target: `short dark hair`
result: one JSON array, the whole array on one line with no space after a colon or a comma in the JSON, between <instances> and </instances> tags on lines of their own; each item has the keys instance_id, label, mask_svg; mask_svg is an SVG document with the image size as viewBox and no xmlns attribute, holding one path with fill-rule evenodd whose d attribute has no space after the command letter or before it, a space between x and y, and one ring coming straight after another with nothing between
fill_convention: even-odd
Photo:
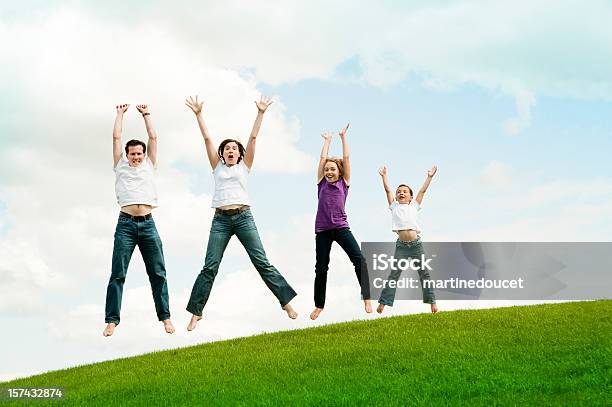
<instances>
[{"instance_id":1,"label":"short dark hair","mask_svg":"<svg viewBox=\"0 0 612 407\"><path fill-rule=\"evenodd\" d=\"M125 150L126 156L129 152L129 147L131 147L142 146L143 150L143 154L146 153L146 147L145 143L139 140L137 140L133 139L133 140L128 141L125 146Z\"/></svg>"},{"instance_id":2,"label":"short dark hair","mask_svg":"<svg viewBox=\"0 0 612 407\"><path fill-rule=\"evenodd\" d=\"M226 145L229 143L233 142L237 144L239 151L239 157L237 161L237 163L241 163L240 162L244 156L245 152L245 149L241 142L237 140L233 139L226 139L221 142L217 152L219 157L225 165L225 161L223 157L223 151Z\"/></svg>"},{"instance_id":3,"label":"short dark hair","mask_svg":"<svg viewBox=\"0 0 612 407\"><path fill-rule=\"evenodd\" d=\"M396 193L399 188L403 186L404 187L408 188L409 192L410 192L410 196L413 197L413 192L412 190L408 185L404 184L400 184L396 189Z\"/></svg>"}]
</instances>

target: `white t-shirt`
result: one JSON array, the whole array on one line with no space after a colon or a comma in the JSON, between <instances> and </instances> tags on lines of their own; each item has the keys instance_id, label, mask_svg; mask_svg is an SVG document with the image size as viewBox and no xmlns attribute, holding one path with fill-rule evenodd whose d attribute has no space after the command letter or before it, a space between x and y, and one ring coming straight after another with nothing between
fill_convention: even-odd
<instances>
[{"instance_id":1,"label":"white t-shirt","mask_svg":"<svg viewBox=\"0 0 612 407\"><path fill-rule=\"evenodd\" d=\"M134 204L145 204L153 207L157 207L157 192L154 178L155 172L155 168L148 155L138 167L131 167L123 154L114 169L116 176L115 188L118 204L122 207Z\"/></svg>"},{"instance_id":2,"label":"white t-shirt","mask_svg":"<svg viewBox=\"0 0 612 407\"><path fill-rule=\"evenodd\" d=\"M389 208L392 214L392 231L409 230L415 230L418 234L422 233L417 220L418 211L422 208L415 199L413 199L407 204L401 204L395 200L390 204Z\"/></svg>"},{"instance_id":3,"label":"white t-shirt","mask_svg":"<svg viewBox=\"0 0 612 407\"><path fill-rule=\"evenodd\" d=\"M215 187L211 208L217 208L228 205L240 204L243 205L250 205L250 202L247 190L247 178L250 171L242 159L240 163L230 166L225 165L220 159L213 172Z\"/></svg>"}]
</instances>

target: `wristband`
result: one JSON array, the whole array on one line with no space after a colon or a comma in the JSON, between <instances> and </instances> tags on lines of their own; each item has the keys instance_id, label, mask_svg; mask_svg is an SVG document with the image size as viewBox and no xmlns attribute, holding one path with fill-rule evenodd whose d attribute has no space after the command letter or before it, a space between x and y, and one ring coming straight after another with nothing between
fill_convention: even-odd
<instances>
[{"instance_id":1,"label":"wristband","mask_svg":"<svg viewBox=\"0 0 612 407\"><path fill-rule=\"evenodd\" d=\"M144 117L150 115L150 113L148 112L144 113L141 115Z\"/></svg>"}]
</instances>

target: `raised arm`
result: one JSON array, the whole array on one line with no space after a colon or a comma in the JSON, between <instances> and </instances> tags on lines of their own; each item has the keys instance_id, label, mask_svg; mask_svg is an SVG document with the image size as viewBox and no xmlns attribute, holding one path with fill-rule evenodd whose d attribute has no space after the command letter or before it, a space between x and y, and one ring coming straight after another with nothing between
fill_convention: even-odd
<instances>
[{"instance_id":1,"label":"raised arm","mask_svg":"<svg viewBox=\"0 0 612 407\"><path fill-rule=\"evenodd\" d=\"M344 174L343 178L348 186L350 183L350 169L349 152L348 143L346 139L346 134L348 130L350 123L348 123L345 128L340 131L339 135L342 141L343 158Z\"/></svg>"},{"instance_id":2,"label":"raised arm","mask_svg":"<svg viewBox=\"0 0 612 407\"><path fill-rule=\"evenodd\" d=\"M266 110L273 102L269 97L261 96L260 100L259 102L255 101L258 111L253 127L250 134L248 143L246 149L244 159L245 165L250 169L252 165L254 159L256 146L256 139L262 122L263 116Z\"/></svg>"},{"instance_id":3,"label":"raised arm","mask_svg":"<svg viewBox=\"0 0 612 407\"><path fill-rule=\"evenodd\" d=\"M150 113L147 105L140 104L136 106L137 110L141 113L144 119L146 129L148 134L147 153L148 158L149 158L155 167L157 163L157 135L154 129L153 129L150 117Z\"/></svg>"},{"instance_id":4,"label":"raised arm","mask_svg":"<svg viewBox=\"0 0 612 407\"><path fill-rule=\"evenodd\" d=\"M113 167L116 167L117 163L118 163L122 156L122 144L121 140L122 128L123 116L129 107L129 104L124 104L116 106L116 116L113 129L113 157L114 163Z\"/></svg>"},{"instance_id":5,"label":"raised arm","mask_svg":"<svg viewBox=\"0 0 612 407\"><path fill-rule=\"evenodd\" d=\"M323 147L322 147L320 159L318 167L317 178L317 184L323 179L324 175L324 169L326 161L328 157L329 149L333 135L330 131L325 133L321 134L324 140Z\"/></svg>"},{"instance_id":6,"label":"raised arm","mask_svg":"<svg viewBox=\"0 0 612 407\"><path fill-rule=\"evenodd\" d=\"M424 195L428 188L434 175L436 174L437 170L437 166L433 166L427 173L427 178L423 185L419 191L416 198L417 203L420 205L423 199Z\"/></svg>"},{"instance_id":7,"label":"raised arm","mask_svg":"<svg viewBox=\"0 0 612 407\"><path fill-rule=\"evenodd\" d=\"M384 166L379 169L379 173L381 176L387 200L389 205L391 205L394 199L391 189L389 185L387 174L387 168L388 167Z\"/></svg>"},{"instance_id":8,"label":"raised arm","mask_svg":"<svg viewBox=\"0 0 612 407\"><path fill-rule=\"evenodd\" d=\"M209 135L208 131L201 113L203 106L203 101L199 101L197 95L194 100L194 98L190 96L190 97L186 99L185 104L193 111L195 115L203 138L204 138L205 146L208 158L211 166L213 171L217 165L219 161L219 157L215 147Z\"/></svg>"}]
</instances>

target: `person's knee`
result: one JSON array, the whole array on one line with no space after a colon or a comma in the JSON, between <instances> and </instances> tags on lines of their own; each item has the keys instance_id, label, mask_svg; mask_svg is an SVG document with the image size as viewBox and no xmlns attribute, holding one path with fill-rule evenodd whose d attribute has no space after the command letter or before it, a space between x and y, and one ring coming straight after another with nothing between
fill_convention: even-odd
<instances>
[{"instance_id":1,"label":"person's knee","mask_svg":"<svg viewBox=\"0 0 612 407\"><path fill-rule=\"evenodd\" d=\"M360 253L358 254L351 254L349 257L350 260L355 267L359 267L360 268L366 264L366 261L364 257Z\"/></svg>"},{"instance_id":2,"label":"person's knee","mask_svg":"<svg viewBox=\"0 0 612 407\"><path fill-rule=\"evenodd\" d=\"M253 265L260 274L268 274L276 272L275 268L269 261L266 257L253 257L252 256L251 261Z\"/></svg>"},{"instance_id":3,"label":"person's knee","mask_svg":"<svg viewBox=\"0 0 612 407\"><path fill-rule=\"evenodd\" d=\"M199 276L205 279L214 279L218 272L219 264L217 263L218 264L205 265L202 269L199 274Z\"/></svg>"},{"instance_id":4,"label":"person's knee","mask_svg":"<svg viewBox=\"0 0 612 407\"><path fill-rule=\"evenodd\" d=\"M428 270L420 270L419 275L421 280L430 280L430 274Z\"/></svg>"},{"instance_id":5,"label":"person's knee","mask_svg":"<svg viewBox=\"0 0 612 407\"><path fill-rule=\"evenodd\" d=\"M126 274L124 273L121 275L113 275L109 280L109 286L116 285L123 285L125 282L126 278Z\"/></svg>"},{"instance_id":6,"label":"person's knee","mask_svg":"<svg viewBox=\"0 0 612 407\"><path fill-rule=\"evenodd\" d=\"M315 275L318 276L327 276L328 271L328 267L323 267L321 268L315 268Z\"/></svg>"},{"instance_id":7,"label":"person's knee","mask_svg":"<svg viewBox=\"0 0 612 407\"><path fill-rule=\"evenodd\" d=\"M151 278L157 280L166 280L166 274L165 269L157 268L159 269L155 269L152 273L150 273Z\"/></svg>"}]
</instances>

